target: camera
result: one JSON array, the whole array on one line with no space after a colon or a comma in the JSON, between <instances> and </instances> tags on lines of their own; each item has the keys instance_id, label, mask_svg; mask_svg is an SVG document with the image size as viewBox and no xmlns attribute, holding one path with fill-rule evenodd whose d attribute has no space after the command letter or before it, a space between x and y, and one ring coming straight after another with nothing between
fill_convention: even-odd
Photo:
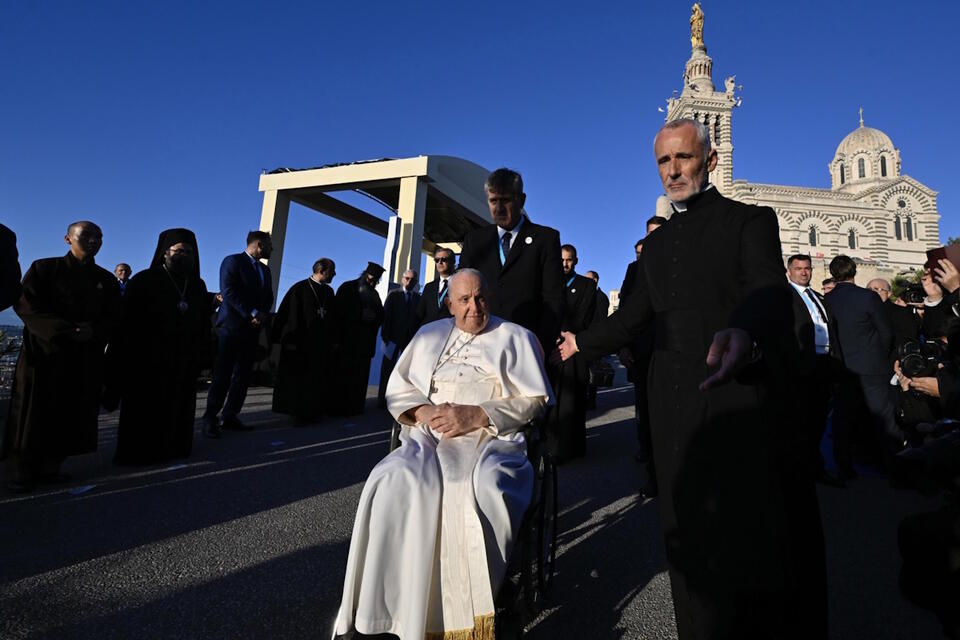
<instances>
[{"instance_id":1,"label":"camera","mask_svg":"<svg viewBox=\"0 0 960 640\"><path fill-rule=\"evenodd\" d=\"M897 356L900 363L900 369L908 378L921 377L930 377L935 375L940 364L946 361L946 350L943 344L937 341L907 341L897 349Z\"/></svg>"},{"instance_id":2,"label":"camera","mask_svg":"<svg viewBox=\"0 0 960 640\"><path fill-rule=\"evenodd\" d=\"M918 284L909 284L903 291L900 296L901 299L908 304L919 304L923 303L926 297L926 293L922 285Z\"/></svg>"}]
</instances>

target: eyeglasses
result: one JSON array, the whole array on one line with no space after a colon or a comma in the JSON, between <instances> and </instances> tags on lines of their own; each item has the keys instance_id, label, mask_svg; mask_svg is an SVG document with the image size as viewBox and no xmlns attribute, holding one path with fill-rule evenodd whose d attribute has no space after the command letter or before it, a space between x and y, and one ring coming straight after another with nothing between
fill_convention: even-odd
<instances>
[{"instance_id":1,"label":"eyeglasses","mask_svg":"<svg viewBox=\"0 0 960 640\"><path fill-rule=\"evenodd\" d=\"M437 257L433 260L438 263L444 262L442 263L452 263L454 259L451 257Z\"/></svg>"}]
</instances>

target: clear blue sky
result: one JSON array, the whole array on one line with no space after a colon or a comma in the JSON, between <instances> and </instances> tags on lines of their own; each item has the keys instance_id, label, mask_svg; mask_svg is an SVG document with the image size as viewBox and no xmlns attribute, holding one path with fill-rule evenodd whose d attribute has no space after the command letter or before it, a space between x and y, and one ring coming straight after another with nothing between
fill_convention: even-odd
<instances>
[{"instance_id":1,"label":"clear blue sky","mask_svg":"<svg viewBox=\"0 0 960 640\"><path fill-rule=\"evenodd\" d=\"M242 250L246 231L259 225L258 174L279 166L302 167L369 158L441 154L460 156L492 169L505 164L524 173L530 216L557 229L580 250L580 270L598 269L603 289L617 288L660 189L652 157L651 138L663 119L657 109L680 83L689 52L689 2L323 2L279 3L125 2L5 2L0 9L0 220L17 231L23 270L36 258L65 253L64 229L71 220L89 218L103 226L106 241L97 261L108 269L123 260L138 270L147 265L160 230L181 225L197 231L205 280L215 290L221 257ZM717 86L734 72L743 88L743 105L733 113L734 178L761 182L828 187L827 165L841 139L856 126L861 104L868 124L886 132L902 152L902 171L940 192L941 236L960 235L955 155L960 145L956 107L960 91L952 55L960 14L957 4L930 0L778 3L704 0L705 36ZM307 274L315 258L328 255L338 263L337 285L383 255L383 240L293 205L280 291Z\"/></svg>"}]
</instances>

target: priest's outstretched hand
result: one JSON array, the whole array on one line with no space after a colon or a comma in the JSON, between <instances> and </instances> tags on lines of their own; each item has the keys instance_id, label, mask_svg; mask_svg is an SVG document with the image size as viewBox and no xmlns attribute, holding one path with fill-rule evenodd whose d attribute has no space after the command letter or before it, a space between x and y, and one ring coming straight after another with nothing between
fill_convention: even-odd
<instances>
[{"instance_id":1,"label":"priest's outstretched hand","mask_svg":"<svg viewBox=\"0 0 960 640\"><path fill-rule=\"evenodd\" d=\"M566 331L562 331L560 340L558 338L557 348L550 354L549 359L552 364L558 364L571 358L578 350L576 339L576 335Z\"/></svg>"}]
</instances>

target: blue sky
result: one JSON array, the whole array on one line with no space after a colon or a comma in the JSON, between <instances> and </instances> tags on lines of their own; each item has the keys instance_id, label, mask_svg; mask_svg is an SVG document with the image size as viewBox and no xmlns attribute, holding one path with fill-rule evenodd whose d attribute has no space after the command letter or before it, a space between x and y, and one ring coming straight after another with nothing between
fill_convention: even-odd
<instances>
[{"instance_id":1,"label":"blue sky","mask_svg":"<svg viewBox=\"0 0 960 640\"><path fill-rule=\"evenodd\" d=\"M598 269L603 290L617 288L660 189L650 145L663 116L657 110L680 84L689 46L690 2L498 3L405 2L155 3L130 2L6 2L0 8L0 75L5 91L0 106L0 221L17 231L23 270L36 258L65 253L62 237L70 220L89 218L103 226L106 241L97 261L108 269L123 260L138 270L147 265L160 230L187 225L198 233L203 275L213 290L222 256L242 250L246 231L259 225L258 174L279 166L302 167L369 158L443 154L464 157L486 167L510 166L524 173L530 216L561 231L580 251L580 270ZM930 1L781 3L704 0L705 36L717 86L731 73L743 87L743 105L733 113L734 178L760 182L828 187L827 165L841 139L857 126L860 105L867 124L885 131L901 151L902 171L940 192L941 236L960 235L955 166L945 161L960 147L955 106L959 91L950 53L960 16L957 4ZM383 240L293 205L280 291L307 274L315 258L328 255L338 263L337 285L383 255Z\"/></svg>"}]
</instances>

